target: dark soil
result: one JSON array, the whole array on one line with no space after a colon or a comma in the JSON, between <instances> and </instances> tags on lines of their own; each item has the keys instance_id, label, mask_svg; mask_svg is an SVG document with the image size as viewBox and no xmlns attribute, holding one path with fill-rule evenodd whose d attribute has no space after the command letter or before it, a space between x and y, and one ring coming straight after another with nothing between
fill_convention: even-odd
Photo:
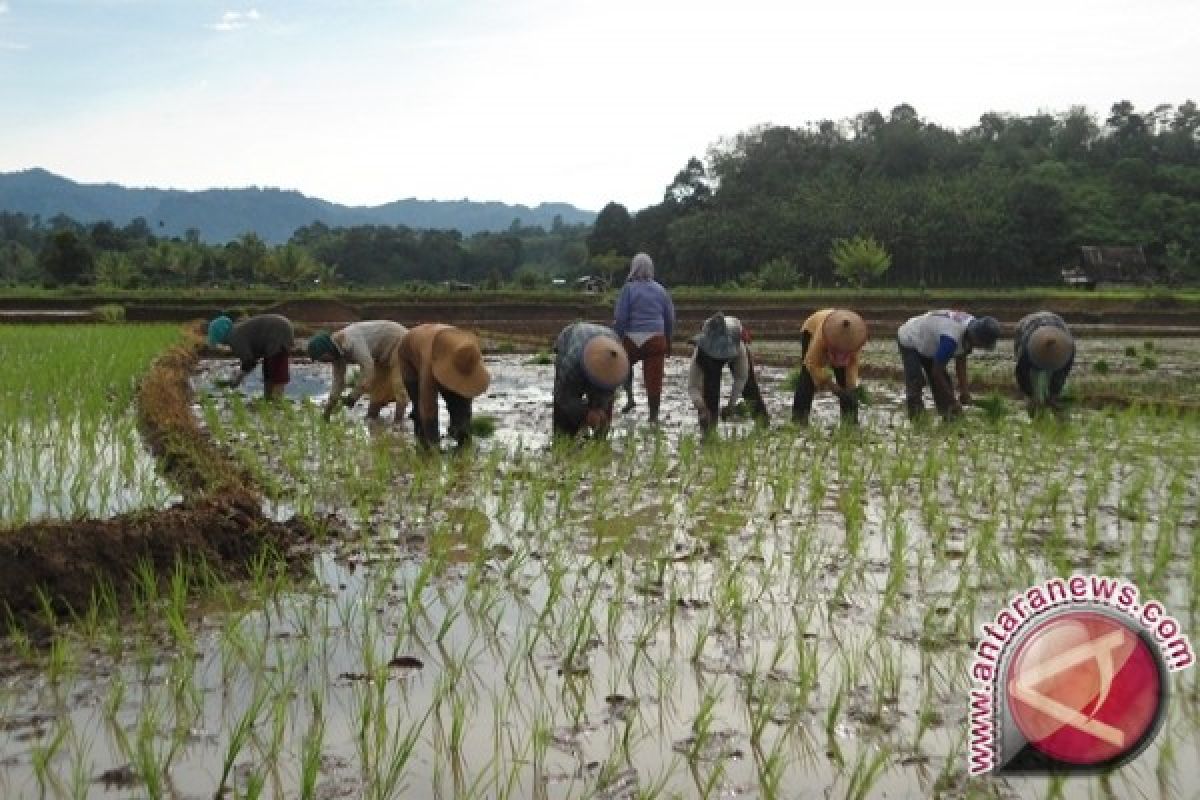
<instances>
[{"instance_id":1,"label":"dark soil","mask_svg":"<svg viewBox=\"0 0 1200 800\"><path fill-rule=\"evenodd\" d=\"M57 613L86 611L99 585L107 582L119 599L129 596L141 564L150 564L160 576L167 574L181 561L206 564L219 574L232 577L245 576L247 564L267 550L284 554L292 544L307 537L303 527L294 522L280 525L262 516L259 498L251 492L245 491L177 506L164 511L139 511L105 520L51 521L32 523L0 537L0 603L20 622L40 613L43 594Z\"/></svg>"}]
</instances>

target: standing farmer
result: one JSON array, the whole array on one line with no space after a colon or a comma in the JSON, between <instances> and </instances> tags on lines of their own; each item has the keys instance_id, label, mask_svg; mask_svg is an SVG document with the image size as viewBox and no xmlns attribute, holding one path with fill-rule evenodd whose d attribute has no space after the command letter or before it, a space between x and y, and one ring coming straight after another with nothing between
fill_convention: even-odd
<instances>
[{"instance_id":1,"label":"standing farmer","mask_svg":"<svg viewBox=\"0 0 1200 800\"><path fill-rule=\"evenodd\" d=\"M654 267L650 255L639 253L633 257L628 277L617 299L613 328L623 344L631 366L641 360L650 421L654 424L658 421L666 356L669 352L675 319L675 310L669 294L663 286L654 279ZM631 372L625 384L627 402L621 411L628 412L635 407Z\"/></svg>"},{"instance_id":2,"label":"standing farmer","mask_svg":"<svg viewBox=\"0 0 1200 800\"><path fill-rule=\"evenodd\" d=\"M1072 335L1063 319L1050 311L1039 311L1026 316L1017 323L1014 336L1015 374L1019 388L1029 400L1029 411L1034 414L1046 405L1056 411L1062 411L1061 395L1074 361L1075 347Z\"/></svg>"},{"instance_id":3,"label":"standing farmer","mask_svg":"<svg viewBox=\"0 0 1200 800\"><path fill-rule=\"evenodd\" d=\"M306 350L313 360L332 364L333 378L329 396L324 409L324 417L327 421L340 400L352 408L364 393L371 397L366 417L373 419L378 416L383 407L394 401L397 405L392 422L400 424L408 401L408 396L402 380L397 359L397 349L408 330L401 324L386 320L373 320L353 323L332 334L322 331L310 337ZM344 400L341 396L349 363L360 366L359 378L353 390Z\"/></svg>"},{"instance_id":4,"label":"standing farmer","mask_svg":"<svg viewBox=\"0 0 1200 800\"><path fill-rule=\"evenodd\" d=\"M706 433L714 428L719 416L723 418L730 416L738 399L744 396L749 400L752 413L765 420L767 412L750 369L751 360L740 320L718 312L704 321L701 333L691 339L696 345L689 368L689 395L696 410L702 431ZM720 391L721 375L727 365L731 369L733 380L729 402L724 409L720 409Z\"/></svg>"},{"instance_id":5,"label":"standing farmer","mask_svg":"<svg viewBox=\"0 0 1200 800\"><path fill-rule=\"evenodd\" d=\"M576 435L586 428L599 438L606 436L611 420L616 390L625 382L630 372L629 361L620 341L611 328L586 322L579 322L566 326L557 337L554 348L556 354L553 405L553 429L556 434Z\"/></svg>"},{"instance_id":6,"label":"standing farmer","mask_svg":"<svg viewBox=\"0 0 1200 800\"><path fill-rule=\"evenodd\" d=\"M415 411L414 421L416 437L423 446L436 446L440 440L437 399L439 394L445 403L450 417L449 433L461 447L469 441L473 399L484 393L490 382L490 374L484 365L478 339L471 333L445 324L422 324L409 329L397 348L397 359L402 379Z\"/></svg>"},{"instance_id":7,"label":"standing farmer","mask_svg":"<svg viewBox=\"0 0 1200 800\"><path fill-rule=\"evenodd\" d=\"M802 362L799 381L793 397L792 421L800 425L807 425L815 393L827 388L838 396L842 420L854 423L858 421L858 402L854 393L859 384L859 352L867 341L868 329L861 316L854 312L846 310L824 309L814 313L804 322L801 334Z\"/></svg>"},{"instance_id":8,"label":"standing farmer","mask_svg":"<svg viewBox=\"0 0 1200 800\"><path fill-rule=\"evenodd\" d=\"M289 351L294 345L294 333L292 324L286 317L276 314L261 314L249 318L235 325L228 316L218 316L209 323L207 331L208 346L227 345L240 362L241 370L229 384L236 389L261 360L263 364L264 397L271 399L279 398L290 379L289 368Z\"/></svg>"},{"instance_id":9,"label":"standing farmer","mask_svg":"<svg viewBox=\"0 0 1200 800\"><path fill-rule=\"evenodd\" d=\"M967 357L975 347L993 350L1000 333L999 322L990 316L976 318L962 311L937 310L911 318L899 328L897 340L905 375L906 403L910 418L916 418L924 412L922 393L925 382L929 383L937 410L945 417L957 416L971 400L968 387ZM959 394L956 401L953 384L946 367L953 357L955 364Z\"/></svg>"}]
</instances>

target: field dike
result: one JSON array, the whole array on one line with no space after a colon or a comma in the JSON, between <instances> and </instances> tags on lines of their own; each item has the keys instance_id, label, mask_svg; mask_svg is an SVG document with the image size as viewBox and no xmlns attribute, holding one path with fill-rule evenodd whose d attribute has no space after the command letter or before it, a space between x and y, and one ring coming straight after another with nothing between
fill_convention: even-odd
<instances>
[{"instance_id":1,"label":"field dike","mask_svg":"<svg viewBox=\"0 0 1200 800\"><path fill-rule=\"evenodd\" d=\"M260 491L246 471L224 456L199 429L190 410L189 370L195 364L202 340L190 330L187 342L160 355L141 382L137 399L139 427L169 480L177 486L184 499L169 509L135 511L104 519L42 520L31 522L0 535L0 606L12 620L25 626L49 615L81 614L103 597L122 605L130 599L149 568L164 577L182 563L203 567L219 576L245 577L250 563L268 553L286 554L293 544L308 537L306 526L296 518L281 523L263 515Z\"/></svg>"}]
</instances>

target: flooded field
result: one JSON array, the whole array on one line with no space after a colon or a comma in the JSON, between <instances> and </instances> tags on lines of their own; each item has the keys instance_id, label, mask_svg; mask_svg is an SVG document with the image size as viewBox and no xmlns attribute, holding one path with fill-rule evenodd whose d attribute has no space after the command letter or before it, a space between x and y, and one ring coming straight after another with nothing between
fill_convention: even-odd
<instances>
[{"instance_id":1,"label":"flooded field","mask_svg":"<svg viewBox=\"0 0 1200 800\"><path fill-rule=\"evenodd\" d=\"M517 355L488 358L494 384L474 412L495 418L496 432L467 451L441 456L418 453L407 421L366 421L363 406L322 420L329 368L296 362L286 405L263 405L253 380L236 392L214 389L213 378L233 365L204 362L194 378L197 417L217 442L255 474L274 516L304 515L324 527L307 576L296 578L264 559L248 584L216 583L200 569L143 582L133 614L121 622L96 618L62 628L47 648L12 636L0 651L0 797L513 797L1192 797L1200 790L1192 765L1200 742L1200 702L1194 669L1174 675L1168 717L1156 741L1134 763L1110 776L1059 780L966 777L969 662L978 631L1017 591L1052 576L1083 572L1127 577L1165 604L1195 637L1200 575L1200 421L1191 416L1079 411L1066 422L1028 419L1015 403L951 424L910 425L897 385L872 384L861 428L841 429L832 397L819 398L808 431L786 426L791 400L781 368L760 371L772 424L725 423L713 440L701 441L686 395L685 360L670 359L661 426L647 425L639 375L636 411L618 417L609 442L550 442L551 368Z\"/></svg>"},{"instance_id":2,"label":"flooded field","mask_svg":"<svg viewBox=\"0 0 1200 800\"><path fill-rule=\"evenodd\" d=\"M163 507L178 497L158 473L155 461L141 441L132 402L137 379L157 353L178 338L178 326L119 327L87 325L65 327L0 325L0 526L12 526L36 519L63 519L111 516L124 511L149 507Z\"/></svg>"}]
</instances>

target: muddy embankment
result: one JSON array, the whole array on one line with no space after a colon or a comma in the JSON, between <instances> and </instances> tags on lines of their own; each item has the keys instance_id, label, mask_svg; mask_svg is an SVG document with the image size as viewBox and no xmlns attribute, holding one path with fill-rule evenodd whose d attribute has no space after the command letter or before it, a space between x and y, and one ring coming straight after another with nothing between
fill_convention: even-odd
<instances>
[{"instance_id":1,"label":"muddy embankment","mask_svg":"<svg viewBox=\"0 0 1200 800\"><path fill-rule=\"evenodd\" d=\"M300 521L277 522L263 515L261 497L250 476L216 449L198 427L190 410L189 370L194 366L201 340L192 334L187 344L168 351L157 360L139 387L138 414L143 434L167 476L179 489L185 500L168 509L131 512L106 519L56 520L37 521L0 533L0 613L6 611L21 624L37 620L48 607L56 614L84 614L105 584L119 603L130 598L146 564L161 576L169 573L181 561L204 565L218 575L237 577L246 575L250 562L268 550L283 554L309 534Z\"/></svg>"}]
</instances>

